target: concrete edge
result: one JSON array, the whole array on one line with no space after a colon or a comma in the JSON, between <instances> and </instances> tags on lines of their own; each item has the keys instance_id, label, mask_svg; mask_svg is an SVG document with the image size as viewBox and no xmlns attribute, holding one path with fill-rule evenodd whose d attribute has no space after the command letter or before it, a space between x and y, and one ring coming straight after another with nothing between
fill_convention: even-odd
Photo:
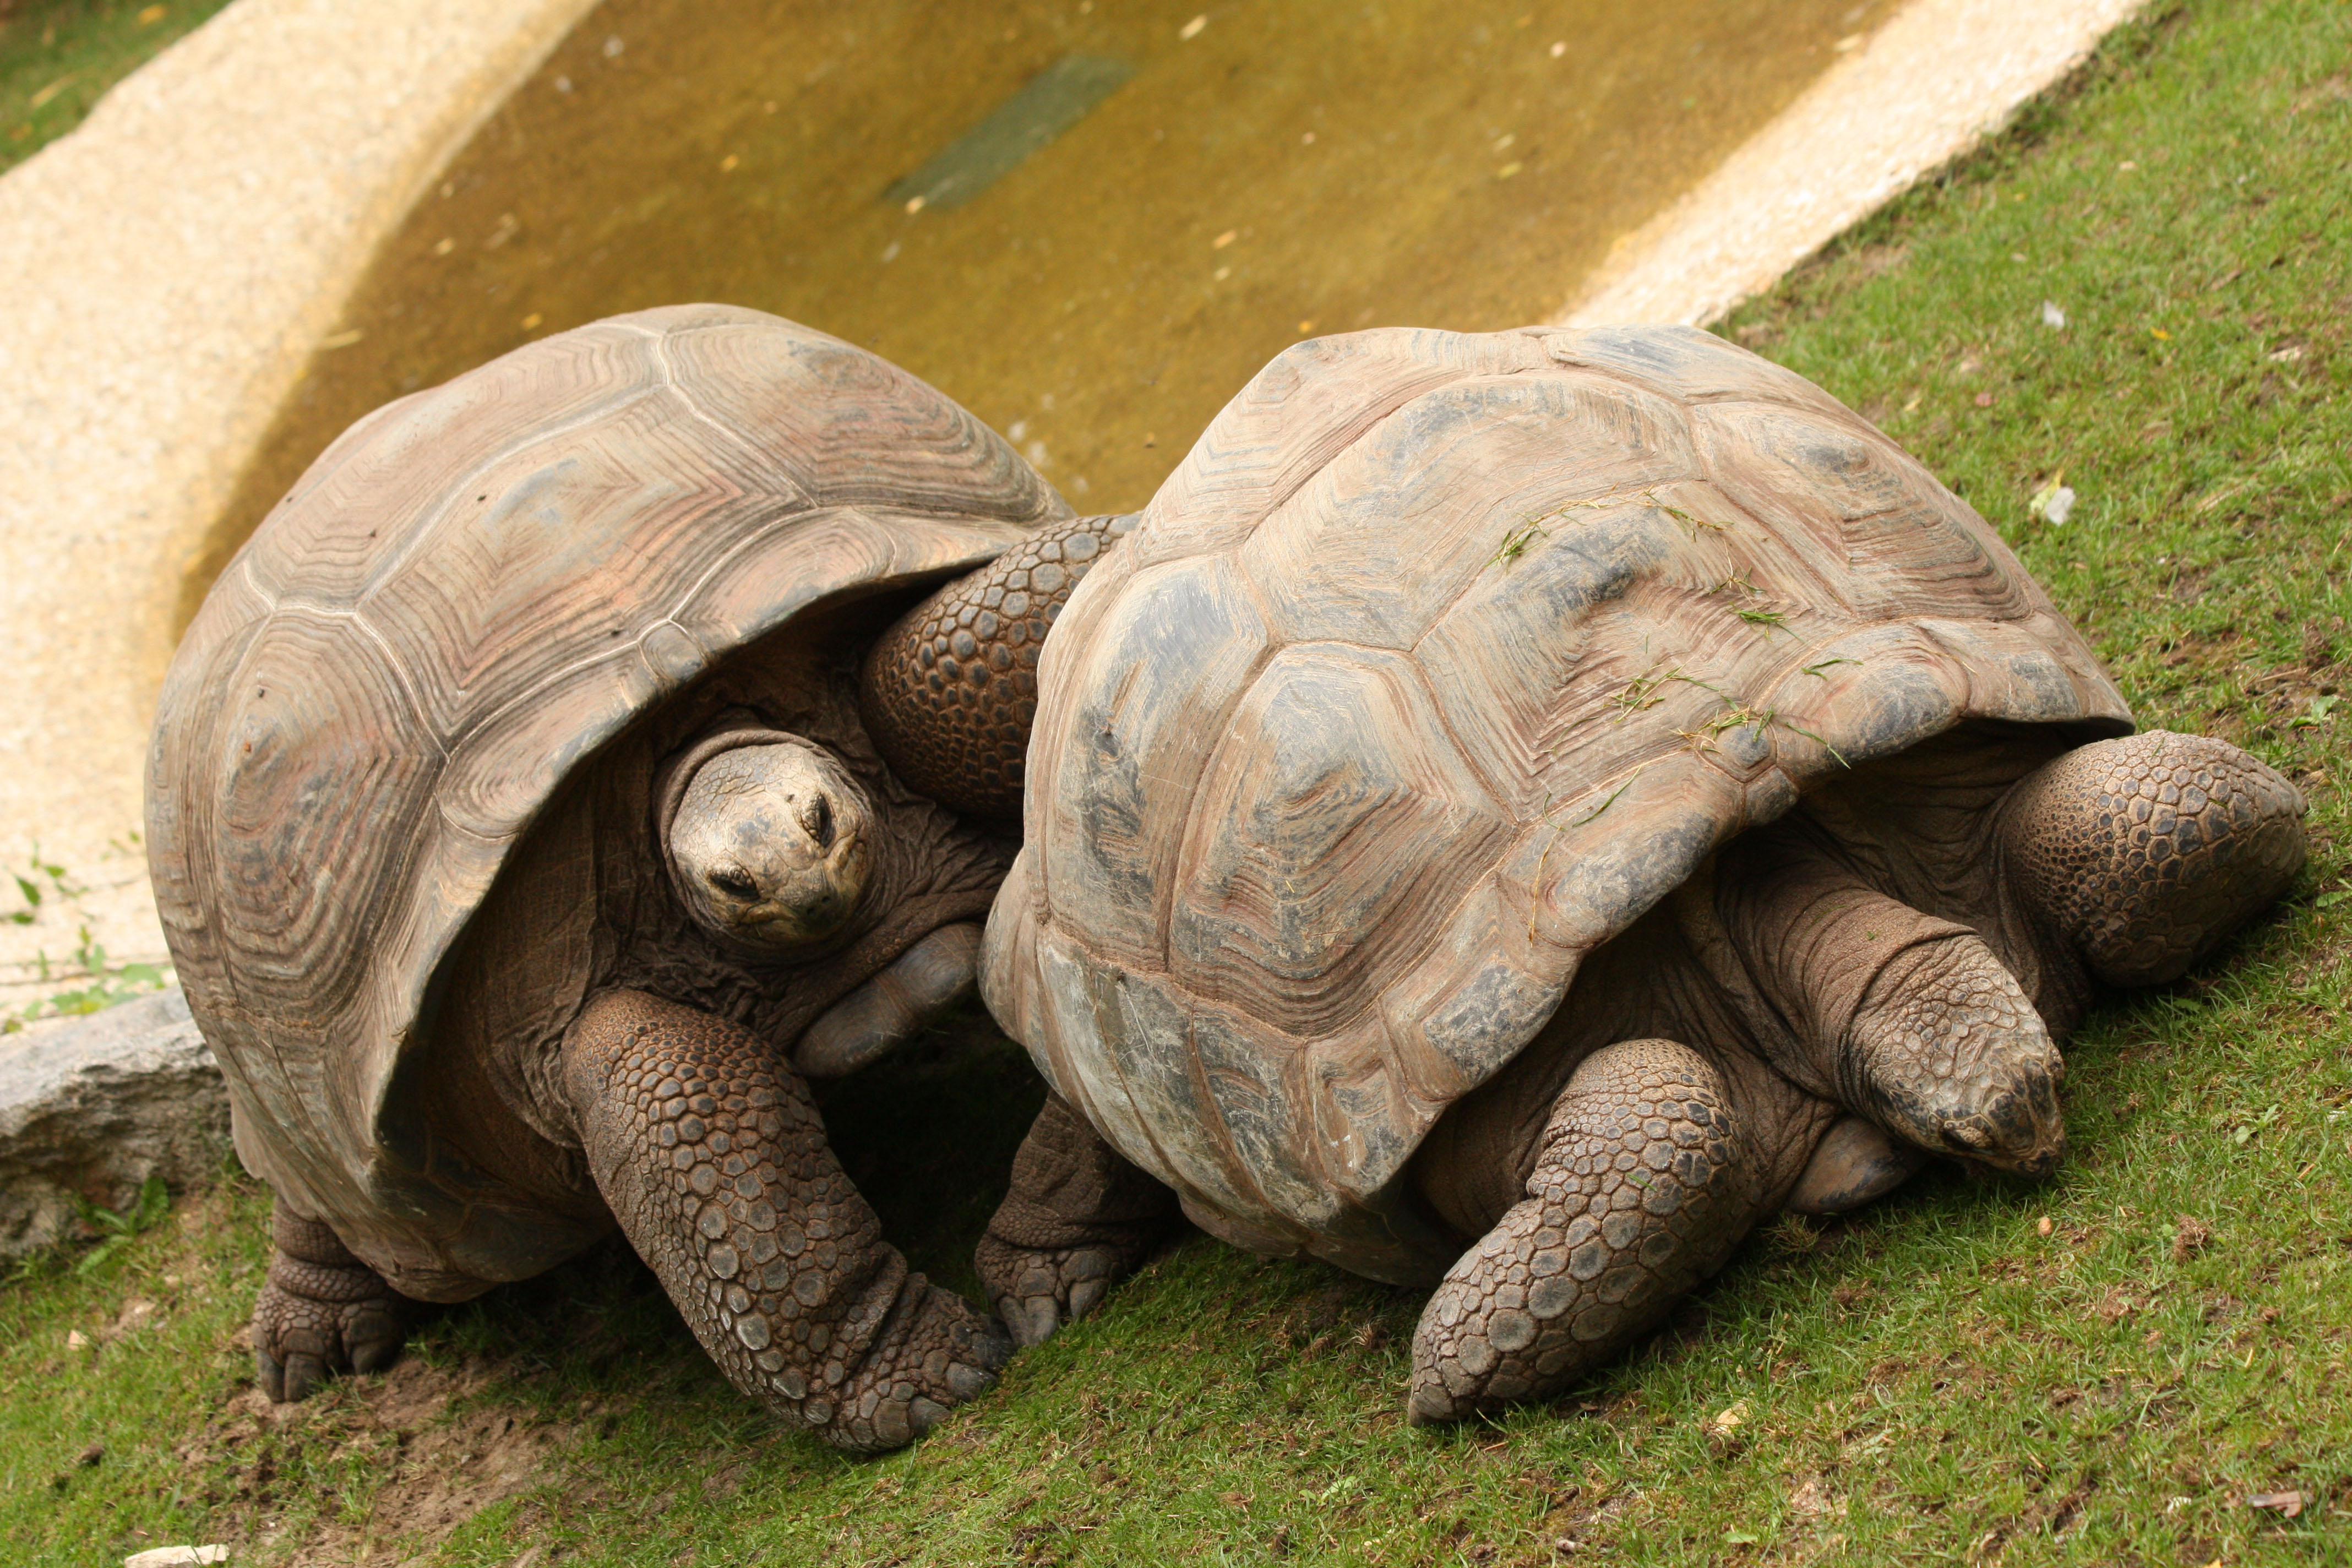
<instances>
[{"instance_id":1,"label":"concrete edge","mask_svg":"<svg viewBox=\"0 0 2352 1568\"><path fill-rule=\"evenodd\" d=\"M70 951L85 926L120 960L162 961L163 942L133 834L142 819L141 767L182 579L261 437L382 244L469 140L583 16L594 0L237 0L111 91L78 130L0 177L0 245L18 279L0 324L0 664L18 677L0 716L0 858L20 857L31 838L91 888L79 901L50 900L34 925L0 927L0 1005L51 989L32 959ZM1695 188L1618 244L1562 319L1570 321L1713 320L2004 121L2016 106L2074 67L2140 0L1913 0Z\"/></svg>"},{"instance_id":2,"label":"concrete edge","mask_svg":"<svg viewBox=\"0 0 2352 1568\"><path fill-rule=\"evenodd\" d=\"M89 1016L0 1037L0 1261L20 1257L73 1233L81 1199L122 1211L133 1205L142 1184L157 1175L177 1189L206 1184L228 1155L230 1115L226 1085L179 991L174 989Z\"/></svg>"},{"instance_id":3,"label":"concrete edge","mask_svg":"<svg viewBox=\"0 0 2352 1568\"><path fill-rule=\"evenodd\" d=\"M2023 103L2081 65L2108 31L2137 12L2144 0L1912 0L1675 204L1620 240L1557 321L1565 325L1662 322L1701 325L1719 319L1917 181L2000 130Z\"/></svg>"}]
</instances>

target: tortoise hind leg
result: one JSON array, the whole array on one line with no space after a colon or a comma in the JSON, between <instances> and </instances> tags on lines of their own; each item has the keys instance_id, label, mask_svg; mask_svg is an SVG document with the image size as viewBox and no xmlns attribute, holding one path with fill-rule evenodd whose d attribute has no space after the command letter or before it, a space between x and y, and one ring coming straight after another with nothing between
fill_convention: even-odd
<instances>
[{"instance_id":1,"label":"tortoise hind leg","mask_svg":"<svg viewBox=\"0 0 2352 1568\"><path fill-rule=\"evenodd\" d=\"M406 1302L380 1276L349 1251L326 1223L302 1218L280 1198L273 1209L274 1258L254 1310L251 1331L258 1383L273 1402L300 1402L331 1374L380 1371L396 1360L405 1336Z\"/></svg>"},{"instance_id":2,"label":"tortoise hind leg","mask_svg":"<svg viewBox=\"0 0 2352 1568\"><path fill-rule=\"evenodd\" d=\"M593 998L565 1038L562 1070L593 1178L631 1243L653 1268L706 1351L737 1387L787 1421L849 1451L872 1452L902 1446L990 1383L1010 1349L971 1306L908 1269L901 1254L880 1239L878 1219L835 1160L807 1087L758 1036L713 1016L626 990Z\"/></svg>"},{"instance_id":3,"label":"tortoise hind leg","mask_svg":"<svg viewBox=\"0 0 2352 1568\"><path fill-rule=\"evenodd\" d=\"M1018 1346L1034 1346L1092 1310L1110 1286L1138 1268L1177 1220L1176 1194L1118 1155L1060 1097L1049 1094L1014 1160L1010 1190L978 1246L975 1263L989 1296Z\"/></svg>"},{"instance_id":4,"label":"tortoise hind leg","mask_svg":"<svg viewBox=\"0 0 2352 1568\"><path fill-rule=\"evenodd\" d=\"M1610 1045L1579 1065L1554 1107L1522 1200L1454 1264L1424 1309L1414 1338L1409 1416L1413 1425L1433 1425L1559 1393L1656 1325L1676 1300L1718 1266L1759 1215L1757 1186L1724 1081L1699 1054L1674 1041L1648 1039Z\"/></svg>"}]
</instances>

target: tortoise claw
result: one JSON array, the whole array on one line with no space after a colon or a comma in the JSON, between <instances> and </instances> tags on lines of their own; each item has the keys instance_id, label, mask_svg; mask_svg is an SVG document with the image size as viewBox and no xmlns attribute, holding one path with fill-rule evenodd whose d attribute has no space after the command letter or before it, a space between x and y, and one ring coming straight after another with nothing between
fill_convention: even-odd
<instances>
[{"instance_id":1,"label":"tortoise claw","mask_svg":"<svg viewBox=\"0 0 2352 1568\"><path fill-rule=\"evenodd\" d=\"M1156 1233L1147 1230L1121 1241L1052 1248L1023 1248L992 1235L982 1237L975 1261L992 1302L1018 1348L1031 1348L1052 1337L1061 1327L1089 1315L1103 1300L1110 1285L1134 1269L1157 1242Z\"/></svg>"},{"instance_id":2,"label":"tortoise claw","mask_svg":"<svg viewBox=\"0 0 2352 1568\"><path fill-rule=\"evenodd\" d=\"M273 1223L278 1251L254 1310L251 1332L257 1384L274 1403L300 1402L334 1374L381 1371L397 1359L405 1335L402 1300L380 1276L347 1250L327 1225L297 1217L281 1204Z\"/></svg>"},{"instance_id":3,"label":"tortoise claw","mask_svg":"<svg viewBox=\"0 0 2352 1568\"><path fill-rule=\"evenodd\" d=\"M329 1370L322 1357L297 1352L288 1357L284 1365L282 1403L300 1403L327 1380Z\"/></svg>"}]
</instances>

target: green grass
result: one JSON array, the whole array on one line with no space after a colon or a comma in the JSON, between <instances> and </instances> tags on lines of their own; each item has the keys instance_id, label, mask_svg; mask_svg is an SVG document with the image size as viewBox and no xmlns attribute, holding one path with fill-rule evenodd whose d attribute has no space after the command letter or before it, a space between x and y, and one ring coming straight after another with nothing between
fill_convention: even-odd
<instances>
[{"instance_id":1,"label":"green grass","mask_svg":"<svg viewBox=\"0 0 2352 1568\"><path fill-rule=\"evenodd\" d=\"M2303 782L2314 801L2315 867L2280 911L2188 981L2101 1011L2070 1047L2070 1162L2038 1189L1933 1173L1845 1225L1783 1224L1752 1242L1652 1345L1567 1401L1444 1433L1408 1430L1400 1415L1415 1297L1189 1239L910 1452L855 1464L774 1429L720 1383L635 1260L613 1249L436 1320L402 1368L274 1417L256 1403L234 1335L261 1268L263 1199L226 1183L79 1279L58 1260L0 1295L0 1542L16 1562L97 1563L160 1541L238 1540L244 1563L357 1559L494 1565L541 1544L544 1563L1193 1562L2327 1563L2352 1555L2352 1101L2339 687L2345 678L2347 470L2352 11L2334 0L2200 0L2130 28L1998 145L1906 199L1727 328L1876 417L1988 515L2103 652L2146 722L2227 735ZM828 1108L839 1142L921 1265L956 1279L1034 1091L1001 1043L908 1064ZM2081 499L2063 528L2028 510L2060 468ZM160 1321L106 1338L134 1299L160 1304ZM2307 1500L2292 1520L2243 1500L2292 1489Z\"/></svg>"},{"instance_id":2,"label":"green grass","mask_svg":"<svg viewBox=\"0 0 2352 1568\"><path fill-rule=\"evenodd\" d=\"M110 87L224 6L224 0L0 0L0 172L75 128Z\"/></svg>"}]
</instances>

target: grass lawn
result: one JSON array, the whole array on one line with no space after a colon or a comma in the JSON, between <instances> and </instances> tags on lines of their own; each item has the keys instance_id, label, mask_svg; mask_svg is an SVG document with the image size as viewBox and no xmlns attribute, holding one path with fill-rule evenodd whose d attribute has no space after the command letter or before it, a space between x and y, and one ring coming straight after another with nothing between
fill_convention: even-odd
<instances>
[{"instance_id":1,"label":"grass lawn","mask_svg":"<svg viewBox=\"0 0 2352 1568\"><path fill-rule=\"evenodd\" d=\"M0 1291L0 1554L16 1563L95 1563L159 1542L235 1541L239 1563L600 1563L1136 1562L2318 1563L2352 1560L2352 1077L2344 1008L2352 932L2344 815L2345 522L2352 505L2352 10L2338 0L2194 0L2118 33L2085 73L1949 177L1917 190L1725 328L1876 418L1992 520L2106 658L2146 723L2224 735L2302 781L2313 802L2314 867L2277 914L2182 984L2100 1011L2070 1047L2070 1162L2039 1188L1933 1173L1847 1224L1785 1223L1754 1240L1654 1342L1572 1398L1439 1434L1407 1429L1401 1411L1415 1296L1189 1239L908 1453L855 1463L774 1429L720 1382L635 1259L611 1250L436 1320L400 1367L278 1415L254 1394L238 1330L263 1267L266 1195L231 1178L83 1276L57 1256ZM1015 1054L975 1025L971 1041L836 1096L827 1111L856 1170L920 1265L971 1288L967 1254L1035 1092ZM2061 475L2078 498L2063 526L2030 506Z\"/></svg>"},{"instance_id":2,"label":"grass lawn","mask_svg":"<svg viewBox=\"0 0 2352 1568\"><path fill-rule=\"evenodd\" d=\"M0 0L0 171L5 171L77 126L112 85L222 8L227 0Z\"/></svg>"}]
</instances>

